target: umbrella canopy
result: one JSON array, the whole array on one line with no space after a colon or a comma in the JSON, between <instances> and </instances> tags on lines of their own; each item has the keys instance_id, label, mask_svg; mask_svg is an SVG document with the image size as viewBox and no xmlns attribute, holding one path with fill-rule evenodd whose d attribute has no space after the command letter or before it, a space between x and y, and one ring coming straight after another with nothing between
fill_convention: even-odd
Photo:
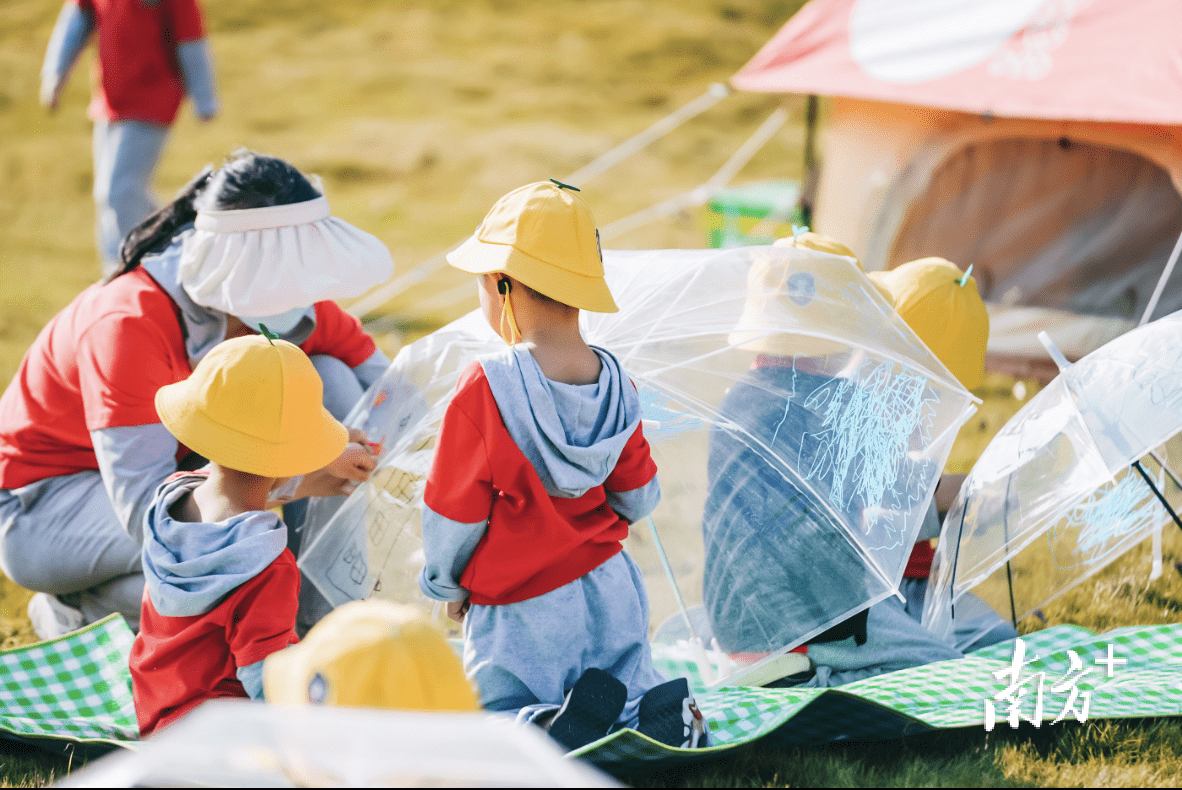
<instances>
[{"instance_id":1,"label":"umbrella canopy","mask_svg":"<svg viewBox=\"0 0 1182 790\"><path fill-rule=\"evenodd\" d=\"M1152 452L1168 464L1168 442L1182 432L1182 349L1176 341L1182 329L1181 311L1119 337L1070 366L1020 410L990 442L967 477L944 523L924 612L924 624L936 634L951 635L953 619L971 613L984 603L1015 622L1090 576L1160 527L1167 514L1152 486L1162 492L1167 470L1145 457ZM1130 465L1141 461L1145 475Z\"/></svg>"},{"instance_id":2,"label":"umbrella canopy","mask_svg":"<svg viewBox=\"0 0 1182 790\"><path fill-rule=\"evenodd\" d=\"M957 430L973 409L973 398L911 331L850 258L796 248L745 248L734 250L607 252L604 269L621 310L614 314L583 314L585 338L614 352L639 389L648 439L659 469L663 498L653 518L668 551L670 569L688 604L702 603L723 651L766 655L787 650L895 592ZM503 350L503 343L475 312L404 349L347 422L386 442L373 482L359 487L301 557L301 567L333 603L376 594L398 600L422 600L414 578L422 564L418 515L434 437L460 370L479 354ZM654 625L678 611L656 540L636 525L627 546L647 577ZM743 496L761 490L758 513ZM321 507L313 504L308 520L315 530Z\"/></svg>"},{"instance_id":3,"label":"umbrella canopy","mask_svg":"<svg viewBox=\"0 0 1182 790\"><path fill-rule=\"evenodd\" d=\"M1172 32L1182 20L1182 9L1173 0L1093 0L1089 2L1050 2L1035 0L811 0L731 81L741 90L849 97L1007 117L1165 124L1182 124L1182 42Z\"/></svg>"}]
</instances>

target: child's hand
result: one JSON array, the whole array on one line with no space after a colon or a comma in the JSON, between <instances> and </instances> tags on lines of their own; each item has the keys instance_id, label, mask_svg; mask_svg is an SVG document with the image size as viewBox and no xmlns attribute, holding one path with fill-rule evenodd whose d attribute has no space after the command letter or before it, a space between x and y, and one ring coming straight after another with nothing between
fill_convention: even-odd
<instances>
[{"instance_id":1,"label":"child's hand","mask_svg":"<svg viewBox=\"0 0 1182 790\"><path fill-rule=\"evenodd\" d=\"M40 101L42 105L51 115L55 112L58 106L63 86L63 82L55 80L47 81L43 80L41 85L40 96Z\"/></svg>"},{"instance_id":2,"label":"child's hand","mask_svg":"<svg viewBox=\"0 0 1182 790\"><path fill-rule=\"evenodd\" d=\"M356 442L350 441L340 456L324 469L336 477L355 482L364 482L368 480L372 471L377 464L367 446Z\"/></svg>"},{"instance_id":3,"label":"child's hand","mask_svg":"<svg viewBox=\"0 0 1182 790\"><path fill-rule=\"evenodd\" d=\"M294 497L296 499L311 496L334 496L348 494L354 490L358 483L367 481L377 463L367 448L355 442L350 442L340 456L321 470L305 475Z\"/></svg>"},{"instance_id":4,"label":"child's hand","mask_svg":"<svg viewBox=\"0 0 1182 790\"><path fill-rule=\"evenodd\" d=\"M462 623L466 614L470 607L470 603L467 599L463 601L448 602L447 607L447 616L454 621L458 623Z\"/></svg>"}]
</instances>

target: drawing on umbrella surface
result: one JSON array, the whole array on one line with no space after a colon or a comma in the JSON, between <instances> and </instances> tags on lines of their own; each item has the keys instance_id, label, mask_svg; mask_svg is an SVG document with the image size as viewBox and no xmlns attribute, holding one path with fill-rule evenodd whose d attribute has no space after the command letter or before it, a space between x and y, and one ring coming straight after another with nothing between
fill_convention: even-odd
<instances>
[{"instance_id":1,"label":"drawing on umbrella surface","mask_svg":"<svg viewBox=\"0 0 1182 790\"><path fill-rule=\"evenodd\" d=\"M652 443L660 442L682 433L700 430L708 430L712 427L710 422L685 410L676 408L677 404L672 398L642 381L634 379L640 399L643 418L651 423L644 427L645 438Z\"/></svg>"},{"instance_id":2,"label":"drawing on umbrella surface","mask_svg":"<svg viewBox=\"0 0 1182 790\"><path fill-rule=\"evenodd\" d=\"M387 467L365 486L365 493L348 501L326 526L300 565L333 604L377 596L403 602L406 597L417 600L415 579L422 563L422 557L418 506L414 504L418 486L423 484L426 475L416 475L407 470Z\"/></svg>"},{"instance_id":3,"label":"drawing on umbrella surface","mask_svg":"<svg viewBox=\"0 0 1182 790\"><path fill-rule=\"evenodd\" d=\"M926 378L893 361L874 362L865 360L853 378L836 379L813 392L803 404L822 419L822 431L809 437L820 445L806 478L827 481L830 501L844 511L850 510L858 499L862 509L891 508L909 513L924 492L912 490L911 480L922 481L921 468L907 470L909 444L918 430L923 444L929 441L937 397L930 389ZM880 519L883 511L879 510L866 524L867 533Z\"/></svg>"},{"instance_id":4,"label":"drawing on umbrella surface","mask_svg":"<svg viewBox=\"0 0 1182 790\"><path fill-rule=\"evenodd\" d=\"M1164 517L1164 512L1156 502L1149 488L1139 476L1130 472L1119 482L1108 484L1097 490L1073 508L1066 517L1048 531L1048 543L1057 568L1064 569L1094 563L1127 539L1147 535L1153 526ZM1060 557L1061 551L1055 551L1061 539L1075 532L1075 540L1067 557Z\"/></svg>"}]
</instances>

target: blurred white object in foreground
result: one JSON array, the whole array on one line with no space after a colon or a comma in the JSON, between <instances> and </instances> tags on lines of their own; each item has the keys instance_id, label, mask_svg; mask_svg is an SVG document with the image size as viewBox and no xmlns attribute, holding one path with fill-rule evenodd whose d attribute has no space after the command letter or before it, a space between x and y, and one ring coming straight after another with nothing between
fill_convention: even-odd
<instances>
[{"instance_id":1,"label":"blurred white object in foreground","mask_svg":"<svg viewBox=\"0 0 1182 790\"><path fill-rule=\"evenodd\" d=\"M216 700L205 704L188 717L146 741L138 751L108 756L58 782L61 787L205 786L293 787L298 786L463 786L618 787L616 781L584 763L564 757L563 751L539 729L524 727L484 714L452 714L318 706L288 707L233 700Z\"/></svg>"}]
</instances>

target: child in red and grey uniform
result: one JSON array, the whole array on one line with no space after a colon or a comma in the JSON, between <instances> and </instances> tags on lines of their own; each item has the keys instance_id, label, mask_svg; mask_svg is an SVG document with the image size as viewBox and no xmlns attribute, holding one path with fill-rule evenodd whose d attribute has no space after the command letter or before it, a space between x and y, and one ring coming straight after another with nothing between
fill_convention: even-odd
<instances>
[{"instance_id":1,"label":"child in red and grey uniform","mask_svg":"<svg viewBox=\"0 0 1182 790\"><path fill-rule=\"evenodd\" d=\"M641 572L621 546L631 523L648 515L661 498L656 468L643 435L638 393L611 352L585 344L578 328L579 309L613 313L617 309L605 282L593 216L574 189L554 182L532 184L509 193L496 204L471 240L447 257L453 266L478 276L484 316L512 347L477 360L463 372L442 423L424 496L422 531L426 562L419 585L427 596L448 603L449 614L463 623L465 670L481 691L482 706L545 726L562 745L573 750L607 735L616 726L632 726L662 742L688 748L706 743L701 719L684 678L666 683L653 667L648 642L649 609Z\"/></svg>"},{"instance_id":2,"label":"child in red and grey uniform","mask_svg":"<svg viewBox=\"0 0 1182 790\"><path fill-rule=\"evenodd\" d=\"M970 270L964 273L953 263L942 258L930 257L905 263L889 271L870 272L868 276L888 297L901 317L968 390L979 388L983 382L985 357L989 331L989 317ZM944 474L905 569L900 588L907 600L906 613L916 620L921 620L936 540L944 514L952 504L965 476ZM967 652L1018 637L1015 625L1000 617L971 592L957 608L961 615L955 625L955 641L958 649Z\"/></svg>"},{"instance_id":3,"label":"child in red and grey uniform","mask_svg":"<svg viewBox=\"0 0 1182 790\"><path fill-rule=\"evenodd\" d=\"M298 641L295 629L301 580L282 519L268 509L275 491L293 477L324 469L343 477L337 465L372 470L374 462L360 445L348 443L349 433L322 405L322 383L313 363L297 346L277 338L254 335L225 341L207 354L188 379L158 389L154 403L164 425L179 441L211 460L202 472L175 474L161 485L145 519L143 565L146 580L139 631L130 656L133 695L142 736L175 722L206 699L229 697L262 698L262 661L270 655Z\"/></svg>"},{"instance_id":4,"label":"child in red and grey uniform","mask_svg":"<svg viewBox=\"0 0 1182 790\"><path fill-rule=\"evenodd\" d=\"M193 98L196 114L203 122L212 119L219 109L200 7L196 0L67 0L58 18L47 49L41 75L41 102L53 112L73 65L97 30L97 70L93 95L88 113L94 124L94 197L97 211L96 238L105 276L116 268L121 239L157 208L149 186L170 128L186 93Z\"/></svg>"}]
</instances>

